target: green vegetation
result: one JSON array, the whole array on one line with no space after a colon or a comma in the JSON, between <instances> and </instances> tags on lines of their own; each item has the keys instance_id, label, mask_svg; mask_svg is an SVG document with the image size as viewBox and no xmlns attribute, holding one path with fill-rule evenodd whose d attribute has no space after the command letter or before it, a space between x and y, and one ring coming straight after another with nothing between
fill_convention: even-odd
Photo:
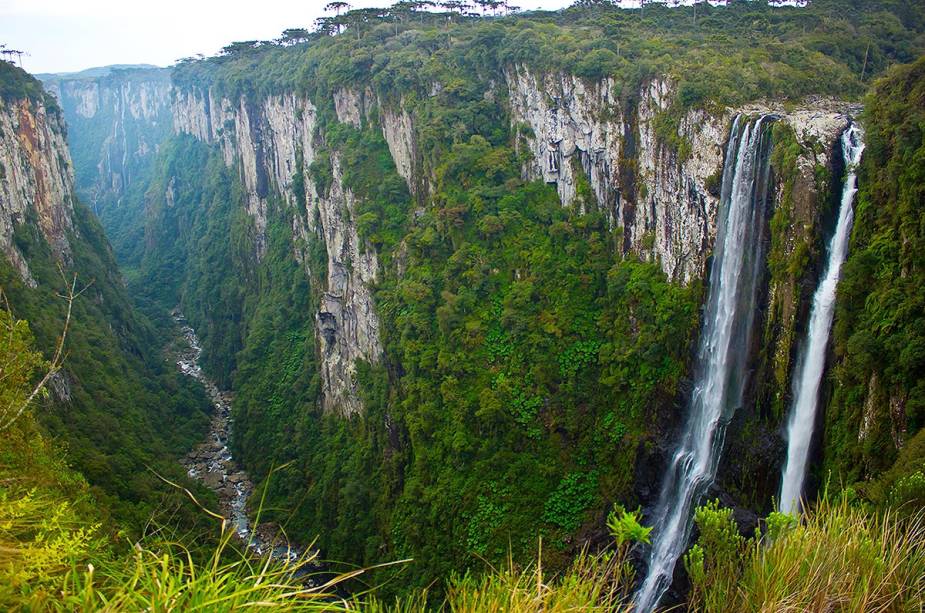
<instances>
[{"instance_id":1,"label":"green vegetation","mask_svg":"<svg viewBox=\"0 0 925 613\"><path fill-rule=\"evenodd\" d=\"M405 18L401 8L351 12L364 19L338 37L319 32L306 37L308 42L294 45L286 40L244 43L226 48L222 55L203 61L186 60L175 69L174 81L183 86L209 86L233 99L242 94L265 94L295 90L310 91L320 100L322 91L364 82L394 98L414 92L418 99L426 98L433 82L443 84L447 95L466 93L451 71L475 60L479 72L499 70L520 62L540 72L563 70L591 80L612 76L627 98L633 96L641 82L653 76L670 75L679 83L679 105L687 107L718 103L735 104L762 97L795 99L812 93L858 98L864 91L866 82L894 63L912 61L925 50L923 17L915 1L897 0L873 3L857 0L816 0L804 8L772 7L765 2L734 0L724 7L707 6L671 8L655 3L643 12L619 9L602 1L557 12L534 12L501 18L458 18L449 23L444 15L417 12L414 19Z\"/></svg>"},{"instance_id":2,"label":"green vegetation","mask_svg":"<svg viewBox=\"0 0 925 613\"><path fill-rule=\"evenodd\" d=\"M620 244L588 191L585 213L562 208L553 188L523 180L504 110L484 97L487 77L474 68L485 59L474 46L454 70L454 85L441 96L415 101L425 165L432 167L433 195L428 207L413 213L415 200L395 168L374 113L358 128L337 123L330 95L317 99L319 130L310 176L323 196L330 187L335 158L345 185L357 198L356 221L365 249L376 249L383 271L374 291L387 355L384 366L358 365L358 380L367 411L349 420L320 413L313 317L325 275L324 244L313 234L304 246L291 235L292 222L279 194L269 193L267 253L256 262L250 221L244 214L236 169L226 169L217 153L185 136L164 146L147 202L148 248L131 286L166 308L178 303L200 332L206 366L221 383L235 388L235 451L255 477L265 478L273 466L286 465L268 484L270 514L293 534L314 538L329 558L362 565L408 556L415 559L390 586L426 585L450 572L482 567L478 555L498 564L510 553L516 561L532 555L537 533L547 538L546 563L562 570L579 547L571 536L582 528L593 529L601 509L616 499L635 503L631 471L654 414L673 401L686 368L688 345L696 325L700 288L671 285L654 263L622 258ZM309 278L293 262L292 249L308 254ZM306 199L304 181L292 182L297 202ZM165 204L169 185L176 205Z\"/></svg>"},{"instance_id":3,"label":"green vegetation","mask_svg":"<svg viewBox=\"0 0 925 613\"><path fill-rule=\"evenodd\" d=\"M148 516L150 530L139 540L108 517L110 496L99 498L100 489L92 488L82 475L69 466L67 454L43 434L33 415L43 407L24 404L32 391L31 381L48 366L36 349L27 322L15 318L6 308L0 308L0 398L5 406L26 409L0 432L0 609L42 611L228 610L249 606L268 606L289 610L344 610L333 598L332 587L346 577L332 577L319 588L307 588L299 577L312 567L313 559L309 555L285 566L252 559L241 551L223 521L221 537L200 542L181 514ZM80 296L75 303L74 335L80 330ZM201 520L211 522L210 531L216 526L214 519L195 509Z\"/></svg>"},{"instance_id":4,"label":"green vegetation","mask_svg":"<svg viewBox=\"0 0 925 613\"><path fill-rule=\"evenodd\" d=\"M207 403L200 389L179 378L161 351L162 337L147 320L139 317L132 309L99 224L85 208L78 204L74 210L75 232L69 236L74 260L65 270L78 276L78 289L88 288L75 303L66 345L67 365L39 406L37 418L50 435L67 443L70 458L95 488L95 495L132 528L140 528L153 510L163 505L164 488L148 467L179 479L183 470L172 461L198 440L205 425ZM66 289L55 259L33 219L17 228L13 240L27 260L38 287L28 287L8 263L0 261L0 285L18 317L27 317L39 346L53 348L64 324L67 303L57 295ZM172 423L172 428L164 429L162 423Z\"/></svg>"},{"instance_id":5,"label":"green vegetation","mask_svg":"<svg viewBox=\"0 0 925 613\"><path fill-rule=\"evenodd\" d=\"M684 559L693 587L691 603L695 609L714 612L809 610L860 611L919 611L925 602L925 587L921 584L925 571L925 525L921 514L903 520L892 510L875 511L853 504L847 495L833 501L823 496L814 508L800 519L776 513L767 518L767 532L763 537L747 540L740 536L729 509L722 509L714 502L696 510L696 522L701 535Z\"/></svg>"},{"instance_id":6,"label":"green vegetation","mask_svg":"<svg viewBox=\"0 0 925 613\"><path fill-rule=\"evenodd\" d=\"M813 251L819 242L814 230L825 217L827 186L818 186L820 197L813 201L808 193L795 194L795 187L800 173L798 158L809 153L800 143L791 127L777 122L772 129L773 147L771 165L779 186L779 200L769 224L770 234L770 247L768 255L769 291L772 298L764 332L764 351L761 357L761 374L758 378L764 388L758 393L759 413L776 420L784 419L786 413L791 371L793 367L793 350L801 330L796 323L800 305L805 303L808 284L804 282L810 261L819 259Z\"/></svg>"},{"instance_id":7,"label":"green vegetation","mask_svg":"<svg viewBox=\"0 0 925 613\"><path fill-rule=\"evenodd\" d=\"M583 178L578 179L582 206L563 210L552 187L522 180L521 157L506 110L503 71L520 62L540 73L567 69L587 79L614 78L623 104L630 106L645 79L666 74L678 84L676 103L658 117L656 132L683 160L691 146L677 137L677 115L690 107L713 107L765 97L795 99L810 93L859 98L868 80L894 62L910 60L923 49L921 17L908 1L877 5L819 0L806 9L772 8L762 3L733 2L729 7L699 7L696 21L689 8L648 7L643 14L600 5L494 19L446 18L425 13L406 19L393 12L355 14L339 36L311 33L270 43L231 44L219 57L181 63L172 73L176 87L257 103L271 94L292 92L308 97L318 108L310 175L293 180L294 199L311 211L306 180L324 197L334 181L334 164L357 201L355 220L364 250L376 250L382 269L374 290L386 355L382 365L358 364L358 381L366 412L347 420L320 411L314 316L325 278L325 248L318 235L296 240L283 194L268 193L268 254L259 260L236 168L225 168L218 154L184 136L166 145L148 196L147 247L130 279L151 304L181 305L204 340L206 366L219 382L235 387L236 453L259 480L285 465L267 487L272 516L294 534L315 537L328 557L359 565L412 556L415 560L388 589L419 585L490 562L527 559L538 533L547 541L544 564L559 571L579 549L574 536L600 530L604 511L614 500L635 506L634 473L638 453L653 438L656 418L670 412L684 379L701 296L699 283L684 288L668 282L655 263L623 257L620 228L611 228ZM380 114L400 107L416 121L412 190L397 173L382 135ZM784 231L793 219L791 202L775 220L772 275L794 291L812 252L785 247ZM379 104L355 127L338 123L331 95L341 87L362 92L367 85ZM792 148L782 132L774 166L784 178ZM772 355L774 374L786 382L788 365ZM293 262L293 251L306 256L308 275ZM177 205L168 208L164 194L169 188Z\"/></svg>"},{"instance_id":8,"label":"green vegetation","mask_svg":"<svg viewBox=\"0 0 925 613\"><path fill-rule=\"evenodd\" d=\"M53 113L58 113L60 110L55 99L42 88L41 84L25 71L6 60L0 60L0 99L8 104L22 100L29 100L38 105L44 106L45 109Z\"/></svg>"},{"instance_id":9,"label":"green vegetation","mask_svg":"<svg viewBox=\"0 0 925 613\"><path fill-rule=\"evenodd\" d=\"M333 126L325 142L342 166L345 184L376 217L367 235L385 263L402 257L403 275L386 268L375 294L390 366L360 369L366 413L351 420L319 416L309 404L307 414L269 417L261 407L247 414L245 427L264 432L289 419L292 455L278 448L271 455L277 464L296 460L286 476L270 486L272 504L294 533L316 535L327 556L362 564L395 557L414 557L400 581L424 586L454 570L482 567L478 555L499 565L508 554L519 560L531 555L537 533L547 538L546 563L560 570L575 550L570 535L597 520L595 511L609 499L633 500L631 470L639 442L647 436L647 423L660 403L671 400L685 371L686 351L695 325L699 289L670 285L654 264L622 259L601 213L563 209L551 187L521 180L517 155L510 149L506 124L488 107L464 107L453 99L426 101L431 123L421 128L437 151L433 205L409 220L410 198L386 153L380 130ZM443 131L448 122L474 135L460 141ZM262 447L263 460L253 461L259 476L269 454ZM258 451L240 446L245 458ZM384 194L381 186L400 185Z\"/></svg>"},{"instance_id":10,"label":"green vegetation","mask_svg":"<svg viewBox=\"0 0 925 613\"><path fill-rule=\"evenodd\" d=\"M55 87L62 97L61 105L68 128L68 144L75 173L75 188L80 199L91 207L100 220L122 266L128 268L136 268L144 247L144 226L137 221L143 217L144 194L152 180L157 147L173 133L167 89L170 82L170 70L151 68L114 68L100 75L87 71L73 75L43 77L46 88Z\"/></svg>"},{"instance_id":11,"label":"green vegetation","mask_svg":"<svg viewBox=\"0 0 925 613\"><path fill-rule=\"evenodd\" d=\"M49 444L27 410L0 439L0 606L13 610L83 610L130 611L142 609L224 610L255 606L281 610L336 611L406 611L445 610L475 613L485 611L629 611L634 573L628 557L634 543L647 541L649 529L639 525L639 515L616 505L607 522L615 544L594 555L583 550L560 576L544 574L541 555L535 565L519 569L510 558L503 567L486 573L451 576L445 599L429 607L426 591L392 601L364 593L346 602L330 591L350 575L334 576L316 588L303 586L301 575L313 559L308 556L286 566L257 561L236 549L224 527L218 544L206 555L190 547L189 537L165 537L162 528L130 546L101 519L100 509L85 481L65 463L62 451ZM696 512L700 538L685 559L694 587L692 604L705 611L768 611L788 608L881 611L912 611L920 609L925 599L921 579L925 574L925 538L920 514L902 520L895 513L866 511L844 496L834 503L825 498L801 522L780 513L767 518L767 535L759 540L743 540L731 519L731 511L711 503ZM0 309L4 343L0 345L0 364L17 365L26 377L0 380L0 397L20 402L29 393L28 376L44 365L39 353L33 350L28 325Z\"/></svg>"},{"instance_id":12,"label":"green vegetation","mask_svg":"<svg viewBox=\"0 0 925 613\"><path fill-rule=\"evenodd\" d=\"M27 262L36 287L26 283L5 257L0 260L0 291L12 322L24 330L13 330L6 346L6 362L0 361L0 379L7 390L19 390L22 383L37 384L28 374L38 366L24 346L34 334L35 345L43 349L53 376L40 382L48 384L31 402L37 424L28 432L39 431L52 443L67 447L68 459L87 481L93 498L100 503L99 517L118 520L127 535L138 536L152 516L174 514L187 530L198 530L198 518L180 503L181 497L163 484L154 471L178 481L185 475L175 459L197 442L206 426L208 403L201 389L178 374L163 351L165 334L133 309L102 228L90 211L78 202L50 202L73 221L73 229L66 232L70 254L56 258L40 230L39 211L29 208L20 220L13 216L12 242ZM30 76L1 62L1 69L25 81L27 87L45 95L39 84ZM9 402L0 413L0 429L17 414L6 407L25 405L17 398L1 398ZM73 278L80 297L71 303L67 298ZM20 434L19 443L29 447L32 434ZM66 329L66 342L59 346L59 339ZM56 517L52 504L49 517Z\"/></svg>"},{"instance_id":13,"label":"green vegetation","mask_svg":"<svg viewBox=\"0 0 925 613\"><path fill-rule=\"evenodd\" d=\"M925 279L921 263L925 257L925 232L921 223L925 179L925 57L910 65L896 68L875 85L866 102L864 121L867 145L859 172L859 187L849 257L843 269L834 329L835 353L838 361L834 371L835 391L827 417L825 453L827 467L851 480L861 480L889 469L897 461L900 448L904 448L901 464L907 475L925 467L925 448L914 440L925 424L925 303L921 289ZM892 480L904 476L893 472Z\"/></svg>"},{"instance_id":14,"label":"green vegetation","mask_svg":"<svg viewBox=\"0 0 925 613\"><path fill-rule=\"evenodd\" d=\"M633 508L642 502L635 480L682 395L703 287L670 283L658 263L624 254L622 228L614 228L579 171L578 206L564 208L552 186L523 179L524 150L511 127L503 72L522 63L541 75L564 70L587 80L613 78L623 107L631 109L646 80L665 75L677 84L677 99L656 118L656 134L684 160L694 152L676 132L681 111L769 98L795 99L811 93L859 99L871 78L925 51L923 16L914 3L817 0L806 9L772 8L761 2L732 2L730 6L626 11L588 2L567 11L482 19L399 11L351 12L339 36L292 30L279 41L234 43L216 58L183 62L172 72L176 86L257 105L272 93L294 93L316 104L315 155L307 176L293 169L292 194L281 194L260 175L258 192L266 206L266 232L258 236L238 165L227 166L219 150L185 135L170 137L119 204L107 203L105 217L134 300L147 319L131 310L99 228L80 206L74 267L94 298L78 303L69 362L71 401L48 398L37 418L49 434L68 443L70 457L93 487L70 475L49 494L28 489L4 494L8 513L28 520L4 536L36 560L9 583L31 604L62 593L66 607L114 604L112 608L240 606L259 600L291 607L293 569L264 569L234 552L226 539L203 559L200 544L145 543L129 555L105 543L109 508L134 528L157 506L197 519L145 467L182 479L173 459L197 439L205 420L202 394L175 376L159 351L171 323L165 314L178 304L200 333L204 366L222 387L234 390L234 453L267 491L265 514L295 536L316 541L327 557L357 566L413 557L414 561L363 575L383 587L360 605L375 610L391 602L408 611L443 602L449 610L619 610L627 605L630 543L649 538ZM836 324L837 382L826 437L825 462L850 481L879 476L857 488L861 495L904 516L923 498L922 365L921 237L923 65L921 61L878 83L867 109L869 152L863 164L858 216ZM728 511L710 504L696 513L701 537L686 559L697 603L714 610L818 608L813 589L836 609L921 606L922 554L917 520L825 500L802 524L774 514L763 539L743 539ZM351 216L364 252L375 251L381 268L372 288L385 351L379 363L356 363L356 384L366 410L351 417L323 413L315 319L327 275L325 244L318 232L316 197L328 197L337 175L357 201ZM774 170L784 199L771 224L770 274L779 294L766 335L789 335L816 239L796 224L805 212L791 193L799 145L791 132L775 128ZM5 263L0 282L44 348L53 346L62 319L54 261L32 224L23 224L15 237L40 285L30 290ZM382 112L406 110L416 123L411 185L400 177L382 135ZM779 392L761 397L761 419L780 418L790 356L765 356L766 378ZM345 86L377 102L356 127L339 123L331 95ZM95 126L74 153L83 190L102 127ZM589 553L584 543L601 539L607 524L618 549ZM876 427L856 442L867 409ZM634 174L628 150L619 171ZM850 569L863 569L872 579L864 585ZM641 241L650 250L657 235L649 230ZM742 484L744 500L760 486Z\"/></svg>"}]
</instances>

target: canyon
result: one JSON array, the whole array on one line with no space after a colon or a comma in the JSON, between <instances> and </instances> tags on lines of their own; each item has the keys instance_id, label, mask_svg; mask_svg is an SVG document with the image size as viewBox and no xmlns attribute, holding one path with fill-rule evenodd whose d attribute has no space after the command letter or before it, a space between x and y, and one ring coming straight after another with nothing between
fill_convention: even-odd
<instances>
[{"instance_id":1,"label":"canyon","mask_svg":"<svg viewBox=\"0 0 925 613\"><path fill-rule=\"evenodd\" d=\"M54 402L65 408L76 393L85 407L148 390L131 415L94 419L111 425L94 431L58 407L48 412L49 427L90 450L102 434L147 438L145 451L124 464L116 451L100 460L88 452L91 483L151 461L220 509L243 540L281 560L271 528L253 529L257 490L268 511L260 520L346 564L366 566L413 557L406 570L384 567L375 578L410 590L476 567L475 560L532 559L542 536L544 566L560 571L585 547L606 548L613 515L633 508L652 530L652 544L633 546L628 565L636 574L636 603L644 612L688 598L688 558L697 509L712 499L726 508L740 538L760 538L772 514L825 491L825 474L844 476L865 498L886 500L916 465L922 411L914 392L919 359L914 304L883 325L863 289L893 277L905 297L918 269L913 256L881 261L918 245L903 212L872 204L885 193L876 163L891 148L871 124L878 108L850 60L818 50L766 59L736 45L705 61L694 46L654 35L667 22L693 38L774 16L790 34L774 44L810 45L791 8L734 4L725 14L710 7L703 28L656 8L645 37L621 40L637 29L622 10L579 6L558 14L464 21L384 21L356 31L355 42L338 33L229 46L214 58L189 58L168 69L138 66L42 76L47 93L0 101L0 248L9 264L3 281L47 345L57 316L44 311L57 268L87 279L91 327L84 338L112 343L59 375ZM600 48L582 49L582 28L597 28L596 10L609 25ZM537 59L536 45L558 46L566 58ZM880 72L895 60L879 47L871 60ZM868 149L843 145L863 127ZM129 478L115 478L119 497L138 487ZM114 383L94 387L95 362ZM165 419L177 424L174 432L149 436ZM836 10L823 1L809 15Z\"/></svg>"}]
</instances>

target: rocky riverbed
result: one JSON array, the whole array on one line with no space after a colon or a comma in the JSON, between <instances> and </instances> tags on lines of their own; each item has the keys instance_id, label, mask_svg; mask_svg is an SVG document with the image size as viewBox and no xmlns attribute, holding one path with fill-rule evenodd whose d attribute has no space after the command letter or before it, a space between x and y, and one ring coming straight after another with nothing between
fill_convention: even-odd
<instances>
[{"instance_id":1,"label":"rocky riverbed","mask_svg":"<svg viewBox=\"0 0 925 613\"><path fill-rule=\"evenodd\" d=\"M175 356L177 365L183 374L192 377L201 383L209 396L214 409L207 439L188 453L181 461L191 477L200 481L217 495L221 512L230 522L240 540L258 555L269 555L277 559L295 559L301 555L300 549L287 543L278 530L271 524L260 524L254 530L246 511L247 502L255 487L248 475L236 463L228 446L232 426L231 409L232 394L221 390L205 374L199 365L202 349L194 329L190 326L181 312L175 310L172 315L179 328L183 338Z\"/></svg>"}]
</instances>

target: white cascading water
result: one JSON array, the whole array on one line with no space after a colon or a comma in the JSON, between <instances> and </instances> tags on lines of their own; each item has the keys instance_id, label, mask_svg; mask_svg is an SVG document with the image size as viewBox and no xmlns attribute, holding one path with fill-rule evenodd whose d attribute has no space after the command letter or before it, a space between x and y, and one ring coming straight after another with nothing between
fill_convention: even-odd
<instances>
[{"instance_id":1,"label":"white cascading water","mask_svg":"<svg viewBox=\"0 0 925 613\"><path fill-rule=\"evenodd\" d=\"M809 325L803 351L793 383L793 400L787 427L788 450L786 463L783 473L779 503L781 511L789 513L799 512L811 441L816 417L819 391L824 369L827 349L834 312L836 293L841 267L845 260L853 221L853 203L857 188L856 168L864 148L862 131L853 124L842 134L841 143L846 170L837 225L828 248L828 261L821 281L814 295Z\"/></svg>"},{"instance_id":2,"label":"white cascading water","mask_svg":"<svg viewBox=\"0 0 925 613\"><path fill-rule=\"evenodd\" d=\"M766 216L770 141L767 128L773 117L765 116L751 123L737 116L731 131L725 159L716 244L711 268L707 301L695 368L695 384L682 437L664 478L654 518L654 540L649 558L648 573L636 597L636 613L650 613L669 588L677 560L685 549L690 535L693 508L714 480L723 443L725 425L742 402L746 373L747 356L755 310L757 287L764 261L764 231Z\"/></svg>"}]
</instances>

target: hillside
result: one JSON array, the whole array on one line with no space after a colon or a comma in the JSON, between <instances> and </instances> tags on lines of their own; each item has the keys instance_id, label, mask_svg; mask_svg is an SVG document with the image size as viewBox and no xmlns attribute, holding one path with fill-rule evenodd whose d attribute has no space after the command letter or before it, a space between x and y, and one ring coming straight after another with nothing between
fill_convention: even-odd
<instances>
[{"instance_id":1,"label":"hillside","mask_svg":"<svg viewBox=\"0 0 925 613\"><path fill-rule=\"evenodd\" d=\"M0 281L15 316L29 320L39 348L53 347L60 327L57 265L92 286L76 304L64 393L55 392L37 417L45 436L69 442L68 456L108 506L139 521L165 489L144 467L184 480L176 460L204 435L206 404L200 389L177 377L163 350L177 334L169 312L182 312L201 340L204 373L231 397L231 452L266 496L249 504L298 543L314 543L336 570L413 560L364 574L376 600L402 596L409 610L498 591L503 599L534 581L530 563L566 578L552 587L614 588L588 597L619 611L642 584L641 610L682 602L708 610L813 609L815 585L836 610L912 610L921 603L920 478L925 462L921 389L925 367L921 298L925 18L914 1L816 1L800 8L741 0L718 6L616 8L605 2L580 2L564 11L485 16L416 10L413 3L340 13L271 41L232 42L216 57L185 60L168 69L137 67L45 79L50 98L35 81L3 62L0 245L7 257ZM779 513L784 469L793 453L792 417L807 359L817 367L801 478L794 509L805 512L801 526ZM827 278L834 302L827 325L812 327ZM875 559L895 561L896 575L884 574L852 535L878 543ZM845 252L830 276L838 221L847 216ZM826 558L827 579L791 562ZM866 588L849 579L861 567L877 578ZM822 330L821 350L809 355L811 330ZM777 567L793 589L769 587ZM350 606L379 607L361 593Z\"/></svg>"}]
</instances>

